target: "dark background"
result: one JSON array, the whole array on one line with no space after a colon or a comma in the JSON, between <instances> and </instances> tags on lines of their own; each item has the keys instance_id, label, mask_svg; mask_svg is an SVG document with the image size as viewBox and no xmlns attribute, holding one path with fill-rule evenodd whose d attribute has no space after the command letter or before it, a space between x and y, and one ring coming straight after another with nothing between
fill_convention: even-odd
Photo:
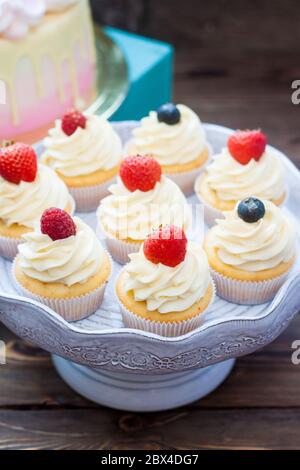
<instances>
[{"instance_id":1,"label":"dark background","mask_svg":"<svg viewBox=\"0 0 300 470\"><path fill-rule=\"evenodd\" d=\"M92 0L93 12L98 21L172 43L176 51L175 76L175 101L185 103L197 111L203 121L222 124L235 128L255 128L260 127L267 133L270 142L279 147L300 163L300 136L299 127L300 107L291 104L291 82L300 77L300 0L121 0Z\"/></svg>"}]
</instances>

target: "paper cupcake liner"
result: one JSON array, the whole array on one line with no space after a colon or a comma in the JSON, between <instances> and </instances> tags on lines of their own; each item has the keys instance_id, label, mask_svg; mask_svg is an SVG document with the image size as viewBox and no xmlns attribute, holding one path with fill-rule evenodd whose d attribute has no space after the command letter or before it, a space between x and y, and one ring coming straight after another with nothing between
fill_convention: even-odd
<instances>
[{"instance_id":1,"label":"paper cupcake liner","mask_svg":"<svg viewBox=\"0 0 300 470\"><path fill-rule=\"evenodd\" d=\"M88 293L80 296L65 299L59 298L54 298L44 297L36 294L23 287L21 283L17 279L15 275L15 261L12 267L12 275L13 281L17 290L27 297L37 301L49 307L64 318L67 321L71 322L83 319L93 314L100 306L103 300L106 285L107 281L100 285L99 287Z\"/></svg>"},{"instance_id":2,"label":"paper cupcake liner","mask_svg":"<svg viewBox=\"0 0 300 470\"><path fill-rule=\"evenodd\" d=\"M79 212L89 212L96 209L98 207L101 200L102 199L109 194L108 187L111 185L115 178L112 178L107 181L98 185L76 188L68 187L70 193L73 197L76 203L76 210Z\"/></svg>"},{"instance_id":3,"label":"paper cupcake liner","mask_svg":"<svg viewBox=\"0 0 300 470\"><path fill-rule=\"evenodd\" d=\"M18 245L24 241L20 238L14 238L2 236L0 236L0 256L1 256L11 261L14 259L18 252Z\"/></svg>"},{"instance_id":4,"label":"paper cupcake liner","mask_svg":"<svg viewBox=\"0 0 300 470\"><path fill-rule=\"evenodd\" d=\"M101 224L98 221L98 225L96 231L98 238L102 241L104 237L106 246L109 252L115 261L121 264L126 264L129 260L129 254L138 252L142 243L134 242L128 242L114 238L110 235L106 233Z\"/></svg>"},{"instance_id":5,"label":"paper cupcake liner","mask_svg":"<svg viewBox=\"0 0 300 470\"><path fill-rule=\"evenodd\" d=\"M217 295L227 301L243 305L258 305L272 300L289 275L289 271L273 279L262 281L241 281L230 278L219 273L211 268L211 273L216 286Z\"/></svg>"},{"instance_id":6,"label":"paper cupcake liner","mask_svg":"<svg viewBox=\"0 0 300 470\"><path fill-rule=\"evenodd\" d=\"M141 317L128 310L120 300L117 294L116 295L121 311L124 325L127 327L154 333L161 336L170 337L175 337L183 335L201 326L205 320L205 315L210 306L213 302L215 297L215 287L212 281L213 288L213 292L211 300L209 304L205 310L189 319L175 322L161 322L148 320Z\"/></svg>"},{"instance_id":7,"label":"paper cupcake liner","mask_svg":"<svg viewBox=\"0 0 300 470\"><path fill-rule=\"evenodd\" d=\"M189 196L193 194L194 190L194 185L195 181L198 176L202 171L204 167L204 165L190 171L174 173L167 173L166 171L165 175L179 186L181 190L185 195L185 196Z\"/></svg>"}]
</instances>

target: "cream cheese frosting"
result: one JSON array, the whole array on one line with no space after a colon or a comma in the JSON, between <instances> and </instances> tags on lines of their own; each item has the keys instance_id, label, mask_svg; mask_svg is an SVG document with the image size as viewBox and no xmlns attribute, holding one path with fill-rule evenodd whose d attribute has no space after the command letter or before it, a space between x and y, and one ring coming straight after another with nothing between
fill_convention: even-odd
<instances>
[{"instance_id":1,"label":"cream cheese frosting","mask_svg":"<svg viewBox=\"0 0 300 470\"><path fill-rule=\"evenodd\" d=\"M49 131L49 136L44 139L44 145L46 149L42 157L41 161L55 170L64 176L71 177L90 174L99 170L109 170L119 165L122 157L122 144L120 138L108 121L101 117L94 115L87 117L86 128L79 127L71 136L67 136L61 128L61 120L57 120L54 128Z\"/></svg>"},{"instance_id":2,"label":"cream cheese frosting","mask_svg":"<svg viewBox=\"0 0 300 470\"><path fill-rule=\"evenodd\" d=\"M19 255L18 262L24 274L31 278L47 283L59 283L71 286L77 283L84 283L98 272L105 263L106 254L91 228L84 223L80 218L73 217L76 227L76 235L64 239L53 241L49 236L42 233L40 229L40 224L36 223L34 231L27 234L23 235L24 242L19 247Z\"/></svg>"},{"instance_id":3,"label":"cream cheese frosting","mask_svg":"<svg viewBox=\"0 0 300 470\"><path fill-rule=\"evenodd\" d=\"M217 248L217 253L220 260L224 263L245 271L256 272L273 268L284 262L288 262L295 256L296 242L296 230L294 225L290 219L275 205L271 201L264 200L265 210L265 214L263 218L254 223L248 223L243 221L238 215L237 208L231 211L224 212L225 219L217 220L217 224L211 231L213 246Z\"/></svg>"},{"instance_id":4,"label":"cream cheese frosting","mask_svg":"<svg viewBox=\"0 0 300 470\"><path fill-rule=\"evenodd\" d=\"M253 159L246 165L242 165L231 156L227 148L224 148L220 154L214 156L211 164L206 167L206 173L205 182L211 190L215 191L218 198L223 201L237 201L245 198L252 194L261 199L276 200L281 198L285 191L284 176L284 168L278 156L268 147L258 162Z\"/></svg>"},{"instance_id":5,"label":"cream cheese frosting","mask_svg":"<svg viewBox=\"0 0 300 470\"><path fill-rule=\"evenodd\" d=\"M131 154L144 154L152 155L162 166L180 164L185 164L196 160L204 150L206 145L205 133L198 116L191 109L184 105L177 105L181 115L179 123L173 125L169 125L163 122L158 122L157 111L151 111L149 115L141 120L141 125L133 130L133 138L128 145L128 152Z\"/></svg>"},{"instance_id":6,"label":"cream cheese frosting","mask_svg":"<svg viewBox=\"0 0 300 470\"><path fill-rule=\"evenodd\" d=\"M131 192L125 187L121 179L118 176L116 184L111 185L109 189L111 194L102 200L98 210L98 215L101 225L113 235L120 239L131 239L137 241L143 240L148 236L152 229L161 225L171 224L188 229L191 223L191 211L181 190L175 183L163 175L160 181L156 183L152 190L145 192L138 190Z\"/></svg>"},{"instance_id":7,"label":"cream cheese frosting","mask_svg":"<svg viewBox=\"0 0 300 470\"><path fill-rule=\"evenodd\" d=\"M211 281L208 263L206 255L202 248L189 240L186 255L184 261L175 267L166 266L160 263L154 264L145 257L142 246L139 252L129 255L130 261L125 268L124 289L127 291L133 291L135 301L146 301L148 311L158 310L162 314L172 312L180 312L185 310L204 297Z\"/></svg>"},{"instance_id":8,"label":"cream cheese frosting","mask_svg":"<svg viewBox=\"0 0 300 470\"><path fill-rule=\"evenodd\" d=\"M74 207L74 202L64 182L60 180L54 171L44 165L39 163L36 178L32 183L21 181L20 184L13 184L4 179L0 175L0 217L7 226L18 224L32 229L36 220L40 218L44 210L50 207L57 207L65 210L69 206L72 210Z\"/></svg>"}]
</instances>

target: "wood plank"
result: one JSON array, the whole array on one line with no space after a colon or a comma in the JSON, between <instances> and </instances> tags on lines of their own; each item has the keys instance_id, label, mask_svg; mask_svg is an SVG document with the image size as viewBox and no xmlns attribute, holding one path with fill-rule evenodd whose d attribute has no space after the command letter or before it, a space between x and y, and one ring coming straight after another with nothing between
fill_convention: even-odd
<instances>
[{"instance_id":1,"label":"wood plank","mask_svg":"<svg viewBox=\"0 0 300 470\"><path fill-rule=\"evenodd\" d=\"M272 344L254 354L239 359L232 373L225 383L212 394L192 406L196 408L228 408L245 407L249 408L278 407L283 408L300 407L300 366L296 366L291 363L291 344L296 339L300 339L300 316L296 317L285 333ZM94 407L94 404L81 398L66 385L62 381L55 372L48 354L15 338L6 330L5 336L8 341L8 348L7 365L0 367L0 408L15 407ZM0 338L2 333L3 327L0 331Z\"/></svg>"},{"instance_id":2,"label":"wood plank","mask_svg":"<svg viewBox=\"0 0 300 470\"><path fill-rule=\"evenodd\" d=\"M170 412L151 414L127 414L102 408L95 410L81 410L21 411L0 411L0 449L107 449L111 450L132 449L144 449L148 450L171 449L290 449L300 447L300 432L299 428L300 410L216 410L194 409L184 408Z\"/></svg>"}]
</instances>

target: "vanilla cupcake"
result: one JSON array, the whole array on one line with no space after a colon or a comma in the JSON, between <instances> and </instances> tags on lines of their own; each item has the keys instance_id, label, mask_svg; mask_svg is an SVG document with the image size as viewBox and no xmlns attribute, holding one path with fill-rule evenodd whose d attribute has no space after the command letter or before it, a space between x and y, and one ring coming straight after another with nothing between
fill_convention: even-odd
<instances>
[{"instance_id":1,"label":"vanilla cupcake","mask_svg":"<svg viewBox=\"0 0 300 470\"><path fill-rule=\"evenodd\" d=\"M39 219L45 209L51 206L55 206L65 210L71 214L74 212L75 204L65 184L59 179L54 171L47 167L41 164L37 164L37 157L33 149L29 146L24 144L19 143L0 149L0 255L12 260L17 252L17 246L22 240L22 235L33 230L35 221Z\"/></svg>"},{"instance_id":2,"label":"vanilla cupcake","mask_svg":"<svg viewBox=\"0 0 300 470\"><path fill-rule=\"evenodd\" d=\"M18 288L24 295L40 302L51 308L68 321L74 321L86 317L95 312L102 302L105 288L111 272L111 264L109 256L103 249L95 234L90 227L77 217L72 218L66 212L56 208L50 208L43 213L40 223L36 224L34 231L23 236L24 242L19 247L19 252L13 264L13 277Z\"/></svg>"},{"instance_id":3,"label":"vanilla cupcake","mask_svg":"<svg viewBox=\"0 0 300 470\"><path fill-rule=\"evenodd\" d=\"M91 211L97 207L101 199L108 194L108 188L117 174L122 156L122 145L121 140L108 121L102 117L94 115L85 116L76 110L65 115L62 119L55 122L55 127L49 131L48 137L44 141L45 151L42 156L42 162L53 169L68 187L76 202L77 210L83 212Z\"/></svg>"},{"instance_id":4,"label":"vanilla cupcake","mask_svg":"<svg viewBox=\"0 0 300 470\"><path fill-rule=\"evenodd\" d=\"M184 193L188 195L192 193L195 179L208 159L209 153L204 130L198 117L191 109L184 105L176 105L169 103L162 106L156 111L151 111L149 115L141 120L140 126L133 130L133 138L127 143L126 150L128 154L145 154L153 156L160 164L164 173L177 183Z\"/></svg>"},{"instance_id":5,"label":"vanilla cupcake","mask_svg":"<svg viewBox=\"0 0 300 470\"><path fill-rule=\"evenodd\" d=\"M164 336L178 336L186 333L202 324L207 310L214 298L214 286L209 271L207 257L201 247L192 242L188 241L183 230L178 227L170 226L165 226L153 231L146 240L138 252L130 255L130 261L123 269L116 280L116 293L121 309L125 326L151 332Z\"/></svg>"},{"instance_id":6,"label":"vanilla cupcake","mask_svg":"<svg viewBox=\"0 0 300 470\"><path fill-rule=\"evenodd\" d=\"M229 301L241 304L260 304L271 300L287 278L295 260L296 252L296 232L294 224L276 205L269 201L262 201L256 198L250 197L238 203L235 209L224 213L224 219L217 220L217 225L210 229L205 239L205 249L219 296Z\"/></svg>"},{"instance_id":7,"label":"vanilla cupcake","mask_svg":"<svg viewBox=\"0 0 300 470\"><path fill-rule=\"evenodd\" d=\"M233 209L239 201L249 196L249 194L254 194L259 198L272 201L275 205L280 205L285 199L286 191L284 179L284 169L279 157L270 147L266 146L266 139L263 133L259 131L238 131L229 137L227 147L222 150L220 154L213 156L213 161L197 179L195 185L195 191L199 199L204 204L206 224L212 226L217 218L222 218L222 212Z\"/></svg>"},{"instance_id":8,"label":"vanilla cupcake","mask_svg":"<svg viewBox=\"0 0 300 470\"><path fill-rule=\"evenodd\" d=\"M175 224L186 229L191 225L191 211L181 190L173 181L161 174L161 168L157 161L150 157L132 156L125 158L120 167L120 175L117 180L109 189L111 195L102 200L97 213L99 225L98 229L99 235L105 237L107 246L114 259L123 264L127 262L129 253L137 252L141 245L152 229L163 224Z\"/></svg>"}]
</instances>

